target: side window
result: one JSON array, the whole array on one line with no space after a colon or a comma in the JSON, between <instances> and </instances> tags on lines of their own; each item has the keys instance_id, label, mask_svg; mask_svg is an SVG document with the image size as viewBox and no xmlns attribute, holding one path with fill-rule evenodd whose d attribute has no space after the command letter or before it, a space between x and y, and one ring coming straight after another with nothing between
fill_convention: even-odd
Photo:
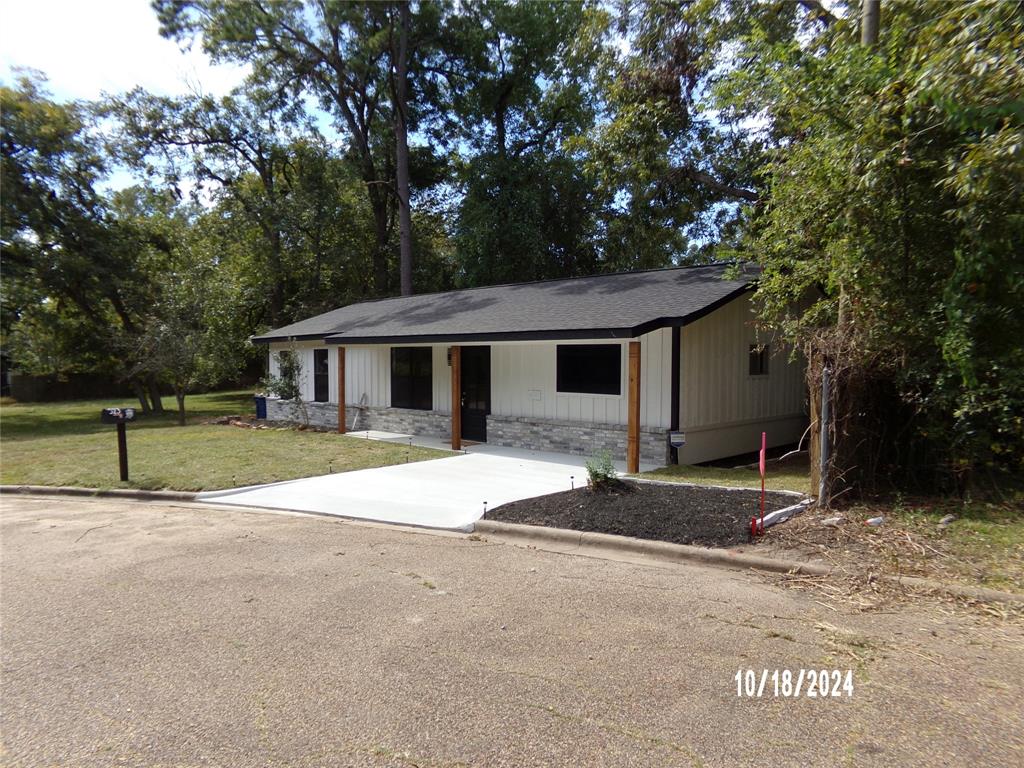
<instances>
[{"instance_id":1,"label":"side window","mask_svg":"<svg viewBox=\"0 0 1024 768\"><path fill-rule=\"evenodd\" d=\"M753 344L749 346L749 365L748 372L750 376L764 376L768 374L769 350L769 345L767 344Z\"/></svg>"},{"instance_id":2,"label":"side window","mask_svg":"<svg viewBox=\"0 0 1024 768\"><path fill-rule=\"evenodd\" d=\"M319 402L327 402L329 398L329 374L328 349L314 349L314 401Z\"/></svg>"}]
</instances>

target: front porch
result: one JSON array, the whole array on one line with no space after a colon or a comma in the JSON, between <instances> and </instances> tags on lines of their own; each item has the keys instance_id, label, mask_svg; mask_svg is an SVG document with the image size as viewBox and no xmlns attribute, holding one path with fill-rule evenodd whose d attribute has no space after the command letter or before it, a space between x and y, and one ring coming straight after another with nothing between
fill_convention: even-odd
<instances>
[{"instance_id":1,"label":"front porch","mask_svg":"<svg viewBox=\"0 0 1024 768\"><path fill-rule=\"evenodd\" d=\"M621 471L627 471L627 430L624 425L526 417L485 415L486 441L479 442L462 437L457 448L452 440L452 419L450 413L347 403L344 409L345 430L338 430L340 408L334 402L307 402L303 404L311 426L370 438L406 442L411 436L414 445L444 449L483 451L499 448L554 457L563 456L590 458L607 451ZM664 430L641 427L638 434L639 448L636 467L631 472L644 471L666 464L666 434ZM295 404L268 397L266 414L271 421L297 421Z\"/></svg>"},{"instance_id":2,"label":"front porch","mask_svg":"<svg viewBox=\"0 0 1024 768\"><path fill-rule=\"evenodd\" d=\"M569 344L556 347L558 362L556 391L562 389L563 377L581 378L578 370L563 370L563 355L577 366L586 361L585 350L598 349L603 360L611 352L616 364L610 376L616 398L622 401L622 382L625 378L627 420L624 429L620 425L538 418L513 413L495 414L492 410L492 345L475 344L471 345L390 347L392 400L388 409L378 409L369 421L369 405L358 405L353 421L363 428L410 432L448 438L452 450L460 450L464 440L502 445L592 455L607 451L614 456L624 455L627 471L638 473L641 453L641 341L632 341L594 345ZM342 433L349 429L347 406L346 345L337 345L337 430ZM443 348L450 377L448 388L450 403L447 429L444 424L444 411L435 408L438 402L433 384L438 375L431 366ZM668 461L667 444L661 436L654 437L648 432L647 454ZM562 394L604 394L600 387L577 387ZM434 403L435 409L394 407L419 402ZM396 383L401 384L401 402L396 402ZM629 362L624 372L621 363L624 351ZM544 390L536 389L529 392L542 398ZM502 352L508 348L506 344L497 346Z\"/></svg>"}]
</instances>

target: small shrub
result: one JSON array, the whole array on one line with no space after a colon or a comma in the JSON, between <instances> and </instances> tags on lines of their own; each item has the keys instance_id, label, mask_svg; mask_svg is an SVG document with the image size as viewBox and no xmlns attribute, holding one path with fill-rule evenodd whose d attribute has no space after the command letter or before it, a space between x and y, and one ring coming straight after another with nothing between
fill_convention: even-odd
<instances>
[{"instance_id":1,"label":"small shrub","mask_svg":"<svg viewBox=\"0 0 1024 768\"><path fill-rule=\"evenodd\" d=\"M261 380L260 385L264 390L285 402L290 404L291 420L309 427L309 417L308 410L302 396L302 364L301 359L297 351L293 349L279 352L275 354L278 370L278 376L268 375Z\"/></svg>"},{"instance_id":2,"label":"small shrub","mask_svg":"<svg viewBox=\"0 0 1024 768\"><path fill-rule=\"evenodd\" d=\"M609 451L604 451L586 462L586 467L589 485L595 489L599 489L619 485L617 474Z\"/></svg>"},{"instance_id":3,"label":"small shrub","mask_svg":"<svg viewBox=\"0 0 1024 768\"><path fill-rule=\"evenodd\" d=\"M279 372L277 376L267 374L260 382L262 389L283 400L296 400L301 398L301 384L302 366L300 357L293 351L282 351L275 354Z\"/></svg>"}]
</instances>

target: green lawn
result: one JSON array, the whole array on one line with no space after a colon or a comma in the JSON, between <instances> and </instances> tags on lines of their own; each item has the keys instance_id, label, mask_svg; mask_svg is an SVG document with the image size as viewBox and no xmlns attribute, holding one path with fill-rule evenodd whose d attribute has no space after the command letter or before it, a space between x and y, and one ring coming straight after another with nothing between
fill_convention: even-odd
<instances>
[{"instance_id":1,"label":"green lawn","mask_svg":"<svg viewBox=\"0 0 1024 768\"><path fill-rule=\"evenodd\" d=\"M103 488L131 487L148 489L207 490L278 481L322 474L444 457L446 452L379 442L334 434L282 429L259 430L201 423L219 415L254 413L252 395L247 392L219 392L188 397L189 424L177 427L173 398L166 398L163 405L170 410L164 416L140 416L128 426L129 483L119 482L115 426L99 424L99 409L113 405L134 405L128 399L58 403L17 404L6 399L0 406L0 484L64 485Z\"/></svg>"},{"instance_id":2,"label":"green lawn","mask_svg":"<svg viewBox=\"0 0 1024 768\"><path fill-rule=\"evenodd\" d=\"M684 465L673 465L643 473L638 476L655 480L738 487L760 488L760 476L757 469L737 469ZM783 462L768 462L766 469L765 487L769 490L787 490L809 493L809 469L807 456L805 455L793 457Z\"/></svg>"}]
</instances>

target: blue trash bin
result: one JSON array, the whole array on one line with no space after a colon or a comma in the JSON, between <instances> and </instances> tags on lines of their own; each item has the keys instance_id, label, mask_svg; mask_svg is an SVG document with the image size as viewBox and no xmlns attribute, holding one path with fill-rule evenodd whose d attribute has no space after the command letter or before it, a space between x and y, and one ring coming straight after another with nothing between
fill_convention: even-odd
<instances>
[{"instance_id":1,"label":"blue trash bin","mask_svg":"<svg viewBox=\"0 0 1024 768\"><path fill-rule=\"evenodd\" d=\"M254 397L256 412L256 418L264 420L267 418L267 397L258 395Z\"/></svg>"}]
</instances>

